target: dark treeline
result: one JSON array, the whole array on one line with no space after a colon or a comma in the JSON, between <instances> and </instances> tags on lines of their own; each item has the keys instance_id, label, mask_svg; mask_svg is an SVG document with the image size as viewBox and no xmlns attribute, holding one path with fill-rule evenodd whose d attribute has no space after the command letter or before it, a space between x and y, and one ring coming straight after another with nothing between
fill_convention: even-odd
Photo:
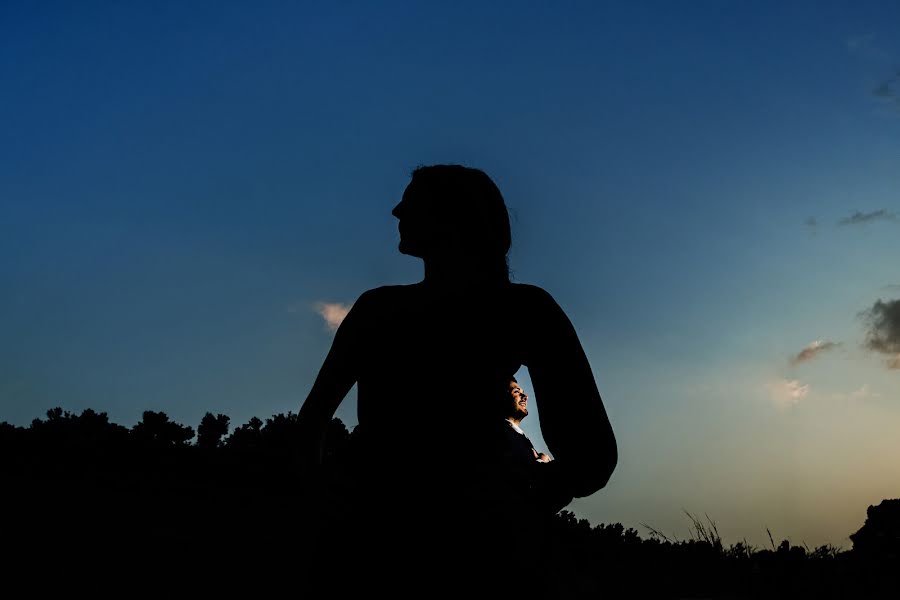
<instances>
[{"instance_id":1,"label":"dark treeline","mask_svg":"<svg viewBox=\"0 0 900 600\"><path fill-rule=\"evenodd\" d=\"M190 585L208 590L227 589L228 582L245 581L259 588L304 590L323 524L334 518L351 486L356 440L339 419L333 419L326 443L325 465L315 476L299 477L293 457L298 446L296 414L279 414L263 421L256 418L231 430L228 416L207 413L196 429L173 422L165 413L149 411L130 429L109 421L107 415L88 409L77 415L56 408L24 428L0 422L0 475L3 487L3 541L8 574L40 571L47 578L96 587L115 578L152 585ZM512 579L526 584L529 570L542 569L559 597L808 597L876 597L896 591L900 560L900 500L889 500L869 509L867 521L852 537L852 550L825 546L813 549L773 539L769 548L756 548L740 542L726 547L713 521L691 516L692 538L678 541L653 530L646 538L620 524L593 525L565 510L554 516L550 547L526 549L521 557L498 558L498 568L511 568ZM340 592L343 582L334 579L331 592ZM335 554L333 561L340 564L340 539Z\"/></svg>"}]
</instances>

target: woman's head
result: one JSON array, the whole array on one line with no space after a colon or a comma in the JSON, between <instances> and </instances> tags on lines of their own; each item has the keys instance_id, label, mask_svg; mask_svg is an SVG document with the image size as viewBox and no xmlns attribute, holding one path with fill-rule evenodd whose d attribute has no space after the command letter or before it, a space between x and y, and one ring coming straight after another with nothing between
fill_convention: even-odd
<instances>
[{"instance_id":1,"label":"woman's head","mask_svg":"<svg viewBox=\"0 0 900 600\"><path fill-rule=\"evenodd\" d=\"M391 213L400 220L400 249L402 253L430 260L455 261L469 265L493 266L498 269L501 263L503 272L507 278L506 256L511 246L511 232L507 209L501 193L490 177L480 170L456 165L435 165L416 168L400 202Z\"/></svg>"}]
</instances>

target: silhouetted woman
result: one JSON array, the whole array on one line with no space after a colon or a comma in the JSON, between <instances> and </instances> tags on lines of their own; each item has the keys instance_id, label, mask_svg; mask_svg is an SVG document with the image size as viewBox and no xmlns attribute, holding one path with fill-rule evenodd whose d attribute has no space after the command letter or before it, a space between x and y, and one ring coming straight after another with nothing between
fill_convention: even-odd
<instances>
[{"instance_id":1,"label":"silhouetted woman","mask_svg":"<svg viewBox=\"0 0 900 600\"><path fill-rule=\"evenodd\" d=\"M487 557L519 551L529 514L519 499L495 483L497 404L508 402L508 382L523 364L528 367L538 406L543 437L555 460L547 467L552 486L564 501L592 494L606 484L618 460L615 439L587 359L572 324L552 297L539 287L509 282L507 257L512 240L507 210L499 189L483 171L454 165L419 167L392 214L399 219L400 252L424 259L425 277L419 284L374 288L361 295L338 330L331 349L300 412L311 462L320 461L323 431L352 385L358 384L358 438L362 447L357 511L352 516L356 561L377 564L376 572L443 574L457 582L484 577ZM402 549L395 562L381 544L389 538Z\"/></svg>"}]
</instances>

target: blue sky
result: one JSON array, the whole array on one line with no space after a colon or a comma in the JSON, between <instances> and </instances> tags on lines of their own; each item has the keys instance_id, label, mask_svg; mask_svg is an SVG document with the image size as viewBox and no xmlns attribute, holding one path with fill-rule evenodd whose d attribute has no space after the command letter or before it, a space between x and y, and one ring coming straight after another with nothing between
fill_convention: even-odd
<instances>
[{"instance_id":1,"label":"blue sky","mask_svg":"<svg viewBox=\"0 0 900 600\"><path fill-rule=\"evenodd\" d=\"M177 4L126 2L49 3L5 2L0 9L0 203L0 419L23 425L52 407L105 410L114 421L131 426L149 408L195 426L206 411L228 413L234 424L298 409L327 351L332 335L314 307L321 302L350 304L365 288L420 279L421 264L396 252L397 231L390 212L417 165L451 161L482 168L497 181L512 211L514 279L546 288L568 312L586 348L620 443L621 460L608 488L573 505L594 522L646 523L683 537L688 524L681 510L710 514L727 540L765 543L765 527L796 542L850 544L846 536L862 525L867 505L899 494L900 370L887 368L895 354L865 349L868 324L859 313L900 297L900 104L900 7L891 2L742 2L498 3L228 2ZM353 393L337 412L349 425L356 423ZM540 442L537 417L523 425ZM809 360L791 361L809 346Z\"/></svg>"}]
</instances>

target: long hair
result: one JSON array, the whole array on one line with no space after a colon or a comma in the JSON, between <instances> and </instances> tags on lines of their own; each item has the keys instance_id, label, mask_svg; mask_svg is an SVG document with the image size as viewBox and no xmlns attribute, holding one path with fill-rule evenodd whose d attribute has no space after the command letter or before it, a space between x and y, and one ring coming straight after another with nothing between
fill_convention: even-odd
<instances>
[{"instance_id":1,"label":"long hair","mask_svg":"<svg viewBox=\"0 0 900 600\"><path fill-rule=\"evenodd\" d=\"M435 223L439 223L441 231L460 241L453 250L490 277L509 281L508 253L511 246L511 230L508 210L500 190L487 174L480 170L459 165L432 165L419 167L413 171L411 185L417 195L426 203Z\"/></svg>"}]
</instances>

